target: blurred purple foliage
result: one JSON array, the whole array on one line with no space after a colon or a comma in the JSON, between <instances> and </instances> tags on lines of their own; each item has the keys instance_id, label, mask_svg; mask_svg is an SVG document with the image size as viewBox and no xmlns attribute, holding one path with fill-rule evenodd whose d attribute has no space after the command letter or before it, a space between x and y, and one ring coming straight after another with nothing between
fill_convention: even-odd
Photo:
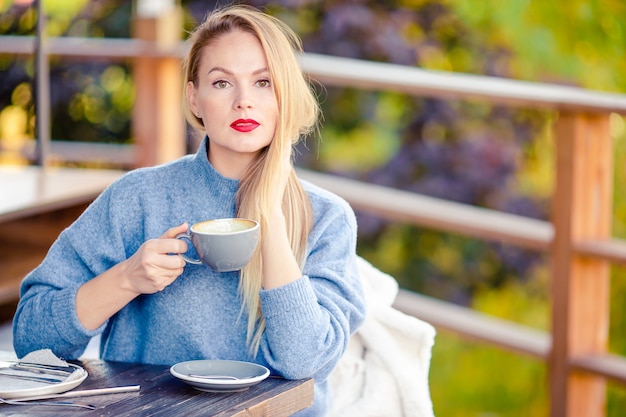
<instances>
[{"instance_id":1,"label":"blurred purple foliage","mask_svg":"<svg viewBox=\"0 0 626 417\"><path fill-rule=\"evenodd\" d=\"M548 215L548 203L519 193L510 187L519 169L524 150L532 141L542 125L542 117L531 109L514 109L482 103L468 103L406 96L404 100L406 118L398 128L402 145L386 163L364 173L342 171L336 173L373 183L467 204L495 209L544 220ZM486 45L475 42L470 30L462 24L443 2L433 1L420 2L409 10L398 1L381 2L362 0L358 1L308 2L308 16L315 16L316 22L307 21L307 27L315 28L302 35L306 52L417 66L434 50L445 56L453 49L463 49L472 59L465 71L485 75L507 77L510 52L498 45ZM468 303L475 288L487 285L498 286L510 279L525 279L533 267L544 260L539 253L503 245L458 237L406 225L406 232L402 234L404 253L395 273L402 286L461 303ZM347 132L364 120L372 120L377 93L329 88L323 93L324 124ZM378 252L380 238L390 228L399 226L365 213L359 213L359 246L363 252ZM430 253L437 245L452 246L461 253L462 266L456 274L441 270L429 261ZM290 23L296 21L299 10L288 2L277 1L271 9L276 15L285 16ZM316 143L309 143L298 164L315 169L323 165L317 158ZM437 243L429 248L415 243L425 237ZM491 265L487 275L484 269L484 264Z\"/></svg>"}]
</instances>

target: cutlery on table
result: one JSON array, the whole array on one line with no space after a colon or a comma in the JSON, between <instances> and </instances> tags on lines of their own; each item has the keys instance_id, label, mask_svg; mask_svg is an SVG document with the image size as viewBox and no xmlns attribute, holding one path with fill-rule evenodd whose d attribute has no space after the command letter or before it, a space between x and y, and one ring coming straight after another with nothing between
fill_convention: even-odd
<instances>
[{"instance_id":1,"label":"cutlery on table","mask_svg":"<svg viewBox=\"0 0 626 417\"><path fill-rule=\"evenodd\" d=\"M140 390L140 385L130 385L128 386L122 386L102 388L81 390L75 390L69 391L59 394L47 394L43 395L13 398L12 401L25 402L48 399L58 399L76 397L94 396L98 395L122 393L135 392Z\"/></svg>"},{"instance_id":2,"label":"cutlery on table","mask_svg":"<svg viewBox=\"0 0 626 417\"><path fill-rule=\"evenodd\" d=\"M13 378L32 381L45 383L56 384L64 381L64 379L52 378L43 377L34 375L27 375L21 374L5 373L0 370L0 376L3 377Z\"/></svg>"},{"instance_id":3,"label":"cutlery on table","mask_svg":"<svg viewBox=\"0 0 626 417\"><path fill-rule=\"evenodd\" d=\"M8 399L0 398L0 403L3 403L13 405L42 405L63 406L84 408L93 410L97 408L96 405L76 403L69 401L41 401L39 400L54 399L59 399L73 397L95 396L96 395L121 393L139 391L140 389L140 385L133 385L129 386L123 386L93 389L70 391L59 394L52 394Z\"/></svg>"},{"instance_id":4,"label":"cutlery on table","mask_svg":"<svg viewBox=\"0 0 626 417\"><path fill-rule=\"evenodd\" d=\"M9 369L26 371L38 373L43 373L52 375L63 376L68 376L79 368L70 366L49 365L47 364L34 363L18 361L0 361L0 369L4 368Z\"/></svg>"},{"instance_id":5,"label":"cutlery on table","mask_svg":"<svg viewBox=\"0 0 626 417\"><path fill-rule=\"evenodd\" d=\"M0 398L0 403L11 405L35 405L58 406L73 407L84 408L92 410L95 410L97 407L91 404L86 404L76 403L68 401L56 401L58 402L53 401L49 402L43 401L31 401L33 402L11 400Z\"/></svg>"}]
</instances>

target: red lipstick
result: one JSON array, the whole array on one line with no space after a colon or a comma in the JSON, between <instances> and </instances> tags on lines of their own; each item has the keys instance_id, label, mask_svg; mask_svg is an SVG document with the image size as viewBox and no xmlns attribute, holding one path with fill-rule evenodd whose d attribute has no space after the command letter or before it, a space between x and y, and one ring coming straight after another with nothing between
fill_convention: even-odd
<instances>
[{"instance_id":1,"label":"red lipstick","mask_svg":"<svg viewBox=\"0 0 626 417\"><path fill-rule=\"evenodd\" d=\"M237 131L242 132L249 132L257 128L260 124L256 121L252 119L239 119L231 123L230 127Z\"/></svg>"}]
</instances>

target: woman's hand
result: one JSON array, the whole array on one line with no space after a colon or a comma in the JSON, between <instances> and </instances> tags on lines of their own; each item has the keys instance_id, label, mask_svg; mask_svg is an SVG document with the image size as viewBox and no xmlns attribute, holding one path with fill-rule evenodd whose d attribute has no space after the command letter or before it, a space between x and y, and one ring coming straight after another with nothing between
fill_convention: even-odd
<instances>
[{"instance_id":1,"label":"woman's hand","mask_svg":"<svg viewBox=\"0 0 626 417\"><path fill-rule=\"evenodd\" d=\"M176 234L187 232L189 226L185 223L167 230L161 237L146 241L140 247L129 259L123 262L124 278L121 284L126 288L138 294L151 294L161 291L173 282L183 272L186 262L179 256L171 255L187 252L187 242L175 238Z\"/></svg>"},{"instance_id":2,"label":"woman's hand","mask_svg":"<svg viewBox=\"0 0 626 417\"><path fill-rule=\"evenodd\" d=\"M147 241L128 259L114 266L108 270L83 284L78 290L76 297L76 304L77 316L86 329L96 329L136 297L141 294L152 294L163 290L182 274L185 263L181 256L173 255L187 251L187 242L175 238L176 234L187 232L188 225L185 223L168 230L158 238Z\"/></svg>"}]
</instances>

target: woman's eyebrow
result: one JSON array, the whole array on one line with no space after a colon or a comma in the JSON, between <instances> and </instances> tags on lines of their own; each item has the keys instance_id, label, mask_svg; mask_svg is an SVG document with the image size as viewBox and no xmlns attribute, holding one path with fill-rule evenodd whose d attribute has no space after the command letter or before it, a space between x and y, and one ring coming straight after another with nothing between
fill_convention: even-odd
<instances>
[{"instance_id":1,"label":"woman's eyebrow","mask_svg":"<svg viewBox=\"0 0 626 417\"><path fill-rule=\"evenodd\" d=\"M222 72L230 75L234 74L232 72L222 67L212 67L207 73L207 75L212 73L213 72Z\"/></svg>"},{"instance_id":2,"label":"woman's eyebrow","mask_svg":"<svg viewBox=\"0 0 626 417\"><path fill-rule=\"evenodd\" d=\"M233 72L222 67L217 66L212 68L208 71L207 75L212 73L213 72L222 72L229 75L234 75L234 73ZM254 71L252 74L257 75L261 73L268 72L268 68L267 67L263 67Z\"/></svg>"}]
</instances>

